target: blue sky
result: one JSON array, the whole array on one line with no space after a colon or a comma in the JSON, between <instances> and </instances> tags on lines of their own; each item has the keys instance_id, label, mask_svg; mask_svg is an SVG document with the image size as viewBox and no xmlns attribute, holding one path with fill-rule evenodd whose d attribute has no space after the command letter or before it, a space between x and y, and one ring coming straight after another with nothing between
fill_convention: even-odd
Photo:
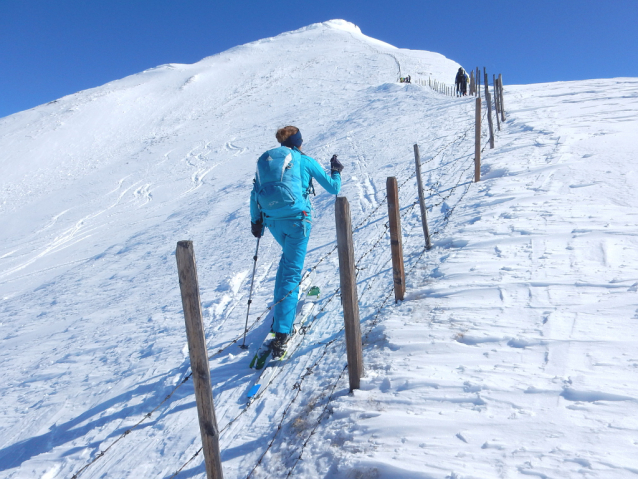
<instances>
[{"instance_id":1,"label":"blue sky","mask_svg":"<svg viewBox=\"0 0 638 479\"><path fill-rule=\"evenodd\" d=\"M19 111L165 63L191 63L234 46L334 18L342 18L357 24L364 33L399 47L439 52L469 68L483 65L491 72L502 72L505 83L515 84L638 75L638 0L528 0L460 1L288 0L233 1L196 0L0 0L0 117Z\"/></svg>"}]
</instances>

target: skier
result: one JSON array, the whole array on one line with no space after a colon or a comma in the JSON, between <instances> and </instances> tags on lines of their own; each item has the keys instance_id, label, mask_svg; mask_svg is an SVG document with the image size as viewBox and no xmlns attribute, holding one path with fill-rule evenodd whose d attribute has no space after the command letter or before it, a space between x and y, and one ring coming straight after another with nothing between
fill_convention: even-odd
<instances>
[{"instance_id":1,"label":"skier","mask_svg":"<svg viewBox=\"0 0 638 479\"><path fill-rule=\"evenodd\" d=\"M461 66L458 71L456 76L455 81L457 96L466 95L467 91L467 77L464 70Z\"/></svg>"},{"instance_id":2,"label":"skier","mask_svg":"<svg viewBox=\"0 0 638 479\"><path fill-rule=\"evenodd\" d=\"M253 235L260 239L266 226L283 249L276 277L274 293L274 319L272 329L276 334L270 346L273 358L278 358L284 354L286 344L290 336L295 318L298 299L298 289L301 278L311 226L311 217L312 207L309 196L314 190L312 183L313 177L331 194L338 194L341 186L341 173L343 166L334 154L330 162L331 172L329 177L317 161L301 152L303 139L299 129L293 126L287 126L277 131L276 137L281 146L264 153L257 162L257 170L250 199L251 229Z\"/></svg>"}]
</instances>

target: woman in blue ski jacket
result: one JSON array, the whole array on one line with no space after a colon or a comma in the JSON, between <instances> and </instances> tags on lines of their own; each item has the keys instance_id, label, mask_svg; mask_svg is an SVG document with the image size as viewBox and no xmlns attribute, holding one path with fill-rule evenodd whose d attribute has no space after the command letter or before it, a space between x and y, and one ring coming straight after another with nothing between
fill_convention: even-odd
<instances>
[{"instance_id":1,"label":"woman in blue ski jacket","mask_svg":"<svg viewBox=\"0 0 638 479\"><path fill-rule=\"evenodd\" d=\"M338 194L341 186L341 173L343 166L334 154L331 160L331 172L329 177L317 161L301 152L303 140L299 128L292 126L287 126L277 131L276 137L281 146L266 152L259 159L253 188L250 200L251 228L253 236L260 238L266 225L283 250L276 277L274 295L274 320L272 330L276 333L275 338L271 344L272 356L277 357L282 355L292 330L297 308L298 294L311 227L312 209L309 194L313 190L312 183L313 178L331 194Z\"/></svg>"}]
</instances>

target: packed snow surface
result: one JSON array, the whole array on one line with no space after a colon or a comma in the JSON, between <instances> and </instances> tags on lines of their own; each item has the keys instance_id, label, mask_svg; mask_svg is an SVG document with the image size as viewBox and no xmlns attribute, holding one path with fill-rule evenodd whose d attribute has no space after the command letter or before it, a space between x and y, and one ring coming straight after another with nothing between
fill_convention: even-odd
<instances>
[{"instance_id":1,"label":"packed snow surface","mask_svg":"<svg viewBox=\"0 0 638 479\"><path fill-rule=\"evenodd\" d=\"M496 134L496 149L484 149L481 182L473 183L474 99L446 97L423 85L396 83L399 75L452 83L458 64L435 53L399 49L364 35L350 22L334 20L231 49L191 65L167 64L0 120L0 364L0 477L53 479L74 477L170 478L206 477L201 454L190 460L201 445L189 363L174 252L177 240L191 239L195 247L225 477L450 478L621 478L638 476L638 300L638 198L635 193L638 116L638 78L505 86L506 120ZM318 188L306 267L316 266L323 298L300 346L261 397L247 407L246 394L255 375L247 364L271 325L268 313L280 249L268 233L261 242L247 353L231 342L242 335L255 245L249 226L248 200L257 156L275 145L274 130L289 123L301 127L305 151L325 166L335 152L344 164L342 196L348 197L353 218L365 370L361 389L349 394L335 241L334 198ZM407 290L406 301L394 304L385 193L388 176L399 180ZM416 197L413 146L419 143L433 248L426 252Z\"/></svg>"}]
</instances>

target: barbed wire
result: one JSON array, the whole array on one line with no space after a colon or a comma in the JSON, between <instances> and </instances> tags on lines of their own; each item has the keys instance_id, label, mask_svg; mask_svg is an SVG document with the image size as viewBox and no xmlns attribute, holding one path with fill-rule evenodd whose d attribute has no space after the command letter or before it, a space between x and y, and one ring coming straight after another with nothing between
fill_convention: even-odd
<instances>
[{"instance_id":1,"label":"barbed wire","mask_svg":"<svg viewBox=\"0 0 638 479\"><path fill-rule=\"evenodd\" d=\"M121 440L137 428L170 399L179 388L191 378L192 372L186 375L160 403L152 410L141 418L138 422L128 429L117 438L105 449L101 451L90 461L73 475L71 479L77 479L84 471L101 458L114 446ZM272 310L275 306L283 301L299 287L308 275L304 275L299 283L283 297L268 307L254 320L246 331L252 331L259 321ZM464 140L472 127L471 125L461 136L457 136L451 141L440 147L434 155L421 163L421 165L428 163L434 160L445 151L449 147ZM387 193L373 210L356 225L352 232L359 230L363 226L369 223L369 220L387 200ZM389 228L389 222L385 222L382 233L371 248L362 255L355 265L355 269L367 255L377 247L380 242L386 235ZM322 313L338 293L338 288L315 316L308 327L302 328L301 333L304 337L315 322L316 318ZM337 338L334 339L325 344L324 351L320 357L311 368L307 368L306 373L299 379L302 383L325 355L329 345L335 342ZM220 354L236 343L243 337L242 333L208 357L211 359ZM297 392L294 397L285 410L277 432L280 430L288 410L296 400L301 390L299 381L298 383ZM461 176L455 186L450 189L448 195L442 198L442 201L429 207L430 210L448 200L459 185L462 175ZM308 273L313 271L337 249L336 245L331 250L322 256L313 267L311 267ZM249 409L246 407L228 423L224 427L220 432L224 432L229 427ZM201 447L184 465L171 476L172 478L179 474L202 450ZM251 472L248 477L250 477L254 471L261 463L265 454L270 448L276 437L275 435L269 446ZM444 225L448 221L458 202L452 208L447 211L444 217ZM387 302L392 293L392 289L383 302L374 319L376 319ZM410 175L400 184L399 189L403 186L410 180L416 176L416 171ZM419 202L413 202L401 215L406 216L415 206ZM343 374L347 366L342 371L333 387L333 391ZM469 191L469 185L462 195L461 198ZM439 191L429 188L432 191L441 196ZM433 236L439 234L440 229L430 235ZM416 262L425 254L425 249L419 257ZM369 283L366 291L370 289L373 283ZM295 350L303 344L303 339L295 349ZM468 170L471 166L463 170L462 174ZM435 185L440 185L440 181L436 181ZM281 374L280 370L273 378ZM480 151L483 152L487 145ZM376 324L373 319L372 325ZM343 330L342 327L337 333Z\"/></svg>"},{"instance_id":2,"label":"barbed wire","mask_svg":"<svg viewBox=\"0 0 638 479\"><path fill-rule=\"evenodd\" d=\"M252 474L261 463L265 455L272 446L277 435L283 424L288 410L296 400L301 390L301 385L319 363L322 358L327 354L328 347L339 339L338 335L336 337L324 344L324 351L311 367L307 368L305 373L301 376L299 381L292 388L298 390L285 409L281 420L278 426L277 431L248 477ZM340 288L338 288L330 297L309 323L309 325L299 329L302 335L306 335L315 323L316 318L320 315L337 295ZM248 410L253 403L251 402L220 431L220 435L234 422ZM189 458L185 464L168 479L172 479L178 475L184 468L189 463L202 451L201 447L194 455ZM259 395L263 394L263 390L267 389L283 371L283 369L279 369L274 375L269 383L264 386L262 390ZM303 338L291 353L291 357L303 344ZM337 335L345 329L342 326L335 334Z\"/></svg>"},{"instance_id":3,"label":"barbed wire","mask_svg":"<svg viewBox=\"0 0 638 479\"><path fill-rule=\"evenodd\" d=\"M324 344L324 351L311 367L307 368L305 373L301 376L299 381L292 387L297 391L286 407L279 423L275 434L251 471L247 477L250 478L254 472L259 466L267 453L272 447L277 436L283 425L289 409L296 400L301 391L301 385L305 380L313 371L327 353L328 347L337 341L339 338L338 336ZM309 329L315 324L315 320L318 316L336 296L340 288L338 288L318 313L314 317L308 326L300 329L301 334L306 335ZM242 415L246 412L252 403L250 403L220 431L220 435L234 422ZM189 463L202 451L201 447L184 465L168 479L172 479L178 475L184 468ZM265 385L264 390L284 371L281 368L272 378L269 384ZM332 388L333 393L338 382L347 368L347 364L343 369L337 381ZM392 289L385 298L382 304L381 308L386 304L393 291ZM291 353L291 357L296 350L300 348L303 343L302 339ZM369 253L369 251L360 257L356 264L359 264L364 257ZM342 327L335 333L337 335L346 328ZM366 291L371 289L373 282L367 286ZM375 246L379 243L380 239L376 241Z\"/></svg>"},{"instance_id":4,"label":"barbed wire","mask_svg":"<svg viewBox=\"0 0 638 479\"><path fill-rule=\"evenodd\" d=\"M301 385L325 356L328 351L328 347L336 342L339 337L336 337L324 344L324 351L311 367L307 368L305 372L295 384L292 389L297 391L285 408L275 434L247 477L249 479L262 462L264 457L272 447L282 428L289 410L296 401L301 391ZM323 418L332 399L336 387L347 369L347 363L332 386L331 391L325 406L308 438L304 441L300 454L286 477L290 477L296 465L301 458L304 450ZM380 313L393 293L393 289L390 289L369 325L363 339L367 339L372 330L379 322ZM447 211L444 217L442 226L430 236L438 235L447 224L452 213L469 190L471 183L466 183L467 187L455 205ZM364 253L355 264L355 268L378 244L387 232L390 223L386 223L382 234L377 240L371 249ZM461 183L463 175L461 175L455 186L451 188L449 193L442 202L429 208L431 209L441 204L452 195ZM187 464L191 462L202 451L201 447L181 468L168 479L172 479L179 474ZM221 430L220 434L224 431L242 415L248 410L248 405ZM423 249L412 266L407 273L411 273L427 250ZM336 296L338 289L330 299L315 316L310 325L314 324L314 320ZM364 292L370 290L374 283L370 282ZM406 213L418 203L415 202L406 209ZM272 379L280 375L283 370L279 370ZM338 334L346 328L342 327L334 334ZM301 346L302 342L295 347L295 351ZM462 173L466 172L472 165L464 169ZM413 232L419 225L415 225L412 229ZM308 330L303 331L304 336Z\"/></svg>"},{"instance_id":5,"label":"barbed wire","mask_svg":"<svg viewBox=\"0 0 638 479\"><path fill-rule=\"evenodd\" d=\"M303 443L298 456L291 468L287 473L286 478L290 477L299 461L301 460L303 453L309 442L316 432L316 430L324 418L329 405L332 400L336 387L347 369L347 364L342 370L332 386L330 395L329 395L325 405L309 435ZM441 226L430 236L439 235L447 225L452 214L470 189L472 182L465 182L466 188L452 208L446 211ZM394 289L391 289L378 309L375 316L369 325L365 334L362 339L364 343L368 338L373 328L378 324L380 315L387 302L392 295ZM463 176L473 165L473 164L464 169L460 177L455 186L450 189L450 193L444 199L448 199L461 184ZM424 248L418 256L411 267L406 274L410 274L428 250ZM414 231L419 225L415 225L411 231ZM248 477L249 479L257 466L251 472ZM418 203L416 202L409 207L412 208ZM370 283L366 289L370 289L372 285ZM263 454L260 459L260 463L263 458Z\"/></svg>"},{"instance_id":6,"label":"barbed wire","mask_svg":"<svg viewBox=\"0 0 638 479\"><path fill-rule=\"evenodd\" d=\"M271 448L282 427L291 405L296 401L301 389L299 387L293 399L286 408L279 423L275 434L253 468L246 478L249 479L262 462L264 457ZM302 446L302 450L298 458L286 477L289 477L300 459L306 446L322 419L332 398L335 389L338 383L347 369L347 364L342 370L332 387L330 396L318 420L310 434ZM380 313L393 293L393 289L390 289L389 293L386 295L375 316L370 323L364 338L367 338L372 329L378 324ZM355 268L371 251L375 249L386 234L389 227L389 221L384 226L382 233L377 239L371 248L366 251L355 264ZM445 199L448 199L458 187L462 179L463 175L471 166L465 168L456 184L451 188L449 193ZM335 342L337 337L325 344L324 352L319 359L311 368L312 370L327 353L327 347ZM456 205L445 213L443 223L447 224L450 216ZM409 271L411 272L426 252L424 248ZM410 210L416 206L417 202L415 202L406 209L402 216L409 214ZM370 290L373 283L371 282L367 286L365 291ZM302 383L308 375L309 374L303 374ZM434 233L439 234L442 229L442 227ZM463 195L469 190L470 182L467 188ZM340 333L344 328L342 327L336 334ZM419 226L415 225L412 229L412 231ZM401 184L404 185L409 178ZM387 194L384 199L387 199ZM433 205L432 208L438 205ZM368 218L372 215L368 215Z\"/></svg>"},{"instance_id":7,"label":"barbed wire","mask_svg":"<svg viewBox=\"0 0 638 479\"><path fill-rule=\"evenodd\" d=\"M311 432L302 445L299 455L285 477L290 477L294 469L301 458L306 447L324 417L328 407L333 397L336 387L347 369L347 364L341 371L331 388L331 392ZM265 456L272 447L276 438L281 430L289 409L294 401L296 400L301 388L299 388L293 400L287 407L279 423L275 434L253 468L246 478L249 479L255 471L261 464ZM374 317L368 324L367 330L362 340L366 340L374 327L378 324L380 315L383 309L395 290L390 289L387 295L385 296ZM378 244L387 232L388 226L388 222L384 226L384 230L371 249L370 249L359 259L361 260L371 252ZM411 273L421 259L427 251L424 247L407 274ZM444 217L442 225L446 225L451 214L459 203L457 202L454 207L449 210ZM451 190L447 198L449 198L458 187L463 176ZM324 357L327 351L327 346L335 342L337 338L328 342L320 359ZM468 186L459 201L464 197L472 183L467 183ZM406 214L418 203L413 203L405 212ZM371 282L367 286L365 291L370 290L373 283ZM434 233L439 234L442 230L444 226ZM414 231L419 225L414 225L411 231ZM467 171L471 166L463 170L463 173ZM344 328L342 327L336 334L340 333ZM319 363L317 362L313 366L313 368ZM308 376L303 376L304 380Z\"/></svg>"}]
</instances>

